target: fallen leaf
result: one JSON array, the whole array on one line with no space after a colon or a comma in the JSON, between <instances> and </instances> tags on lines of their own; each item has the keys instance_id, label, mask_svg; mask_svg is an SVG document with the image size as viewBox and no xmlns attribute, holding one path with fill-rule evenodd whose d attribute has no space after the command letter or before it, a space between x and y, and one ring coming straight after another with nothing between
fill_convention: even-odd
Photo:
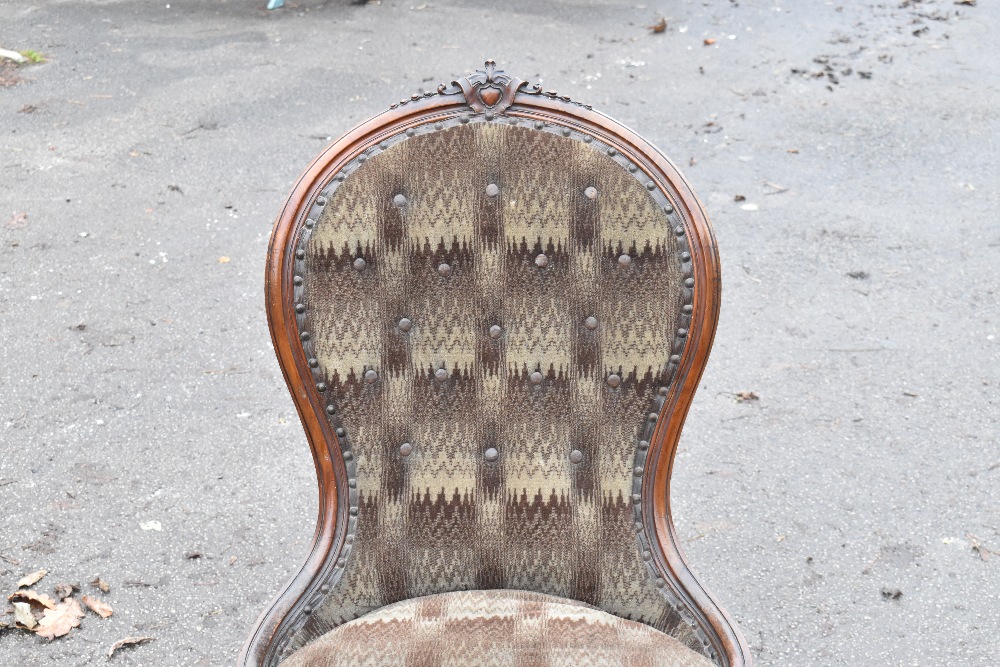
<instances>
[{"instance_id":1,"label":"fallen leaf","mask_svg":"<svg viewBox=\"0 0 1000 667\"><path fill-rule=\"evenodd\" d=\"M8 596L8 600L12 602L20 602L34 605L47 609L51 609L56 606L56 602L50 597L32 590L25 590L23 591L18 591Z\"/></svg>"},{"instance_id":2,"label":"fallen leaf","mask_svg":"<svg viewBox=\"0 0 1000 667\"><path fill-rule=\"evenodd\" d=\"M110 586L107 582L102 579L98 577L91 581L89 584L98 588L104 593L108 593L110 590Z\"/></svg>"},{"instance_id":3,"label":"fallen leaf","mask_svg":"<svg viewBox=\"0 0 1000 667\"><path fill-rule=\"evenodd\" d=\"M734 201L737 202L742 202L746 200L746 196L739 194L738 194L734 196Z\"/></svg>"},{"instance_id":4,"label":"fallen leaf","mask_svg":"<svg viewBox=\"0 0 1000 667\"><path fill-rule=\"evenodd\" d=\"M798 154L800 151L797 149L789 149L785 152L792 154Z\"/></svg>"},{"instance_id":5,"label":"fallen leaf","mask_svg":"<svg viewBox=\"0 0 1000 667\"><path fill-rule=\"evenodd\" d=\"M710 46L716 43L717 40L713 38L707 38L703 40L704 47L705 46Z\"/></svg>"},{"instance_id":6,"label":"fallen leaf","mask_svg":"<svg viewBox=\"0 0 1000 667\"><path fill-rule=\"evenodd\" d=\"M48 570L41 569L25 576L18 581L17 586L19 588L32 586L46 576Z\"/></svg>"},{"instance_id":7,"label":"fallen leaf","mask_svg":"<svg viewBox=\"0 0 1000 667\"><path fill-rule=\"evenodd\" d=\"M654 34L660 34L665 32L667 28L667 21L665 17L661 17L657 22L646 27Z\"/></svg>"},{"instance_id":8,"label":"fallen leaf","mask_svg":"<svg viewBox=\"0 0 1000 667\"><path fill-rule=\"evenodd\" d=\"M86 606L103 618L109 618L113 613L112 607L105 602L88 595L84 595L81 599Z\"/></svg>"},{"instance_id":9,"label":"fallen leaf","mask_svg":"<svg viewBox=\"0 0 1000 667\"><path fill-rule=\"evenodd\" d=\"M114 643L110 648L108 652L108 657L111 658L117 650L125 646L143 644L155 640L153 637L126 637Z\"/></svg>"},{"instance_id":10,"label":"fallen leaf","mask_svg":"<svg viewBox=\"0 0 1000 667\"><path fill-rule=\"evenodd\" d=\"M217 261L219 264L228 263L232 260L227 256L220 256Z\"/></svg>"},{"instance_id":11,"label":"fallen leaf","mask_svg":"<svg viewBox=\"0 0 1000 667\"><path fill-rule=\"evenodd\" d=\"M27 212L21 212L15 214L5 225L5 229L12 230L23 229L28 225L27 216Z\"/></svg>"},{"instance_id":12,"label":"fallen leaf","mask_svg":"<svg viewBox=\"0 0 1000 667\"><path fill-rule=\"evenodd\" d=\"M737 402L744 402L759 401L759 396L755 392L749 391L742 391L735 394Z\"/></svg>"},{"instance_id":13,"label":"fallen leaf","mask_svg":"<svg viewBox=\"0 0 1000 667\"><path fill-rule=\"evenodd\" d=\"M903 592L897 588L893 588L883 587L881 591L884 600L899 600L903 596Z\"/></svg>"},{"instance_id":14,"label":"fallen leaf","mask_svg":"<svg viewBox=\"0 0 1000 667\"><path fill-rule=\"evenodd\" d=\"M73 595L74 592L79 589L79 585L75 584L63 583L65 584L59 584L55 586L55 592L58 598L62 600Z\"/></svg>"},{"instance_id":15,"label":"fallen leaf","mask_svg":"<svg viewBox=\"0 0 1000 667\"><path fill-rule=\"evenodd\" d=\"M53 609L46 610L35 632L39 635L51 640L69 633L71 629L79 625L84 613L75 598L68 598Z\"/></svg>"},{"instance_id":16,"label":"fallen leaf","mask_svg":"<svg viewBox=\"0 0 1000 667\"><path fill-rule=\"evenodd\" d=\"M29 630L34 629L37 624L37 621L31 611L30 604L23 602L16 602L13 604L14 608L15 622L19 625L24 627Z\"/></svg>"},{"instance_id":17,"label":"fallen leaf","mask_svg":"<svg viewBox=\"0 0 1000 667\"><path fill-rule=\"evenodd\" d=\"M976 0L955 0L954 4L959 5L972 6L976 6Z\"/></svg>"}]
</instances>

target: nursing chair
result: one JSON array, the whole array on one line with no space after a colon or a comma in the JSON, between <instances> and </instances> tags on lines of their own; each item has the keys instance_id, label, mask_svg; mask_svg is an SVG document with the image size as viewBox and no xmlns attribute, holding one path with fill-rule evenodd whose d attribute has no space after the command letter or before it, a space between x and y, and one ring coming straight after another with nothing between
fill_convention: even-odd
<instances>
[{"instance_id":1,"label":"nursing chair","mask_svg":"<svg viewBox=\"0 0 1000 667\"><path fill-rule=\"evenodd\" d=\"M274 347L312 449L319 485L319 519L307 562L263 613L238 660L241 667L619 666L744 667L752 662L739 630L689 569L669 513L670 476L681 428L712 346L719 306L720 275L715 240L701 204L672 163L636 133L590 107L507 74L489 60L481 71L402 101L336 140L312 162L289 196L271 236L266 275L267 310Z\"/></svg>"}]
</instances>

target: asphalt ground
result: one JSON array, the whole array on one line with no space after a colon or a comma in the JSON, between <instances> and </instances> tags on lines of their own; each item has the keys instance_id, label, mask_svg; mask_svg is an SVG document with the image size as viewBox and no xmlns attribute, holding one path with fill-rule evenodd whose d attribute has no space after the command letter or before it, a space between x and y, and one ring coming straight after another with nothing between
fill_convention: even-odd
<instances>
[{"instance_id":1,"label":"asphalt ground","mask_svg":"<svg viewBox=\"0 0 1000 667\"><path fill-rule=\"evenodd\" d=\"M52 642L22 631L0 630L0 666L105 664L109 646L126 635L156 638L114 655L116 665L231 665L257 614L304 558L313 529L316 493L309 451L271 349L263 307L263 262L270 225L300 171L329 140L406 95L464 75L492 57L507 71L596 106L647 136L681 167L713 217L724 264L723 312L716 347L682 438L672 497L676 519L693 567L743 627L760 665L984 665L1000 656L1000 296L1000 60L998 3L953 4L952 0L640 2L415 0L374 3L294 2L274 13L251 1L0 2L0 48L38 50L47 61L0 72L0 592L12 592L20 576L43 567L50 572L35 588L51 594L56 583L77 583L115 607L107 621L89 613L80 628ZM112 586L105 596L86 584L97 576ZM663 34L646 28L667 17Z\"/></svg>"}]
</instances>

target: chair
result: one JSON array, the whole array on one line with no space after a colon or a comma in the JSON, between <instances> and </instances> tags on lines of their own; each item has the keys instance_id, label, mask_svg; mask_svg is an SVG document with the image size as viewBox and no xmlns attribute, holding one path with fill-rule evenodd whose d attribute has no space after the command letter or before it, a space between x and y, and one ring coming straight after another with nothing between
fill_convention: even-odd
<instances>
[{"instance_id":1,"label":"chair","mask_svg":"<svg viewBox=\"0 0 1000 667\"><path fill-rule=\"evenodd\" d=\"M319 484L319 520L308 560L260 618L240 657L239 665L305 667L371 665L646 665L743 667L752 660L735 624L698 582L681 551L670 514L668 481L681 428L710 351L719 309L719 264L713 234L698 199L672 164L640 136L589 107L509 75L489 60L482 71L402 101L335 141L311 164L292 191L271 235L266 276L267 311L274 347L312 448Z\"/></svg>"}]
</instances>

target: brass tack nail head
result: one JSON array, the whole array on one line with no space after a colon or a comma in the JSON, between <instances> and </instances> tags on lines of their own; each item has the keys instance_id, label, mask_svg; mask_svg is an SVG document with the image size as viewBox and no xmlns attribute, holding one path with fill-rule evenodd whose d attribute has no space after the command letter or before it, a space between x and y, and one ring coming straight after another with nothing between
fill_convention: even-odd
<instances>
[{"instance_id":1,"label":"brass tack nail head","mask_svg":"<svg viewBox=\"0 0 1000 667\"><path fill-rule=\"evenodd\" d=\"M358 512L358 508L354 507L349 508L349 514L352 516L357 516Z\"/></svg>"},{"instance_id":2,"label":"brass tack nail head","mask_svg":"<svg viewBox=\"0 0 1000 667\"><path fill-rule=\"evenodd\" d=\"M319 363L317 359L313 358L309 358L307 362L310 367L315 368L319 365Z\"/></svg>"},{"instance_id":3,"label":"brass tack nail head","mask_svg":"<svg viewBox=\"0 0 1000 667\"><path fill-rule=\"evenodd\" d=\"M644 450L648 448L649 444L648 441L642 440L638 442L638 446L640 450Z\"/></svg>"},{"instance_id":4,"label":"brass tack nail head","mask_svg":"<svg viewBox=\"0 0 1000 667\"><path fill-rule=\"evenodd\" d=\"M303 609L303 613L306 615L310 615L312 612L312 608L309 606L305 606Z\"/></svg>"},{"instance_id":5,"label":"brass tack nail head","mask_svg":"<svg viewBox=\"0 0 1000 667\"><path fill-rule=\"evenodd\" d=\"M590 316L585 319L584 324L587 329L591 330L595 330L598 326L598 321L596 317Z\"/></svg>"},{"instance_id":6,"label":"brass tack nail head","mask_svg":"<svg viewBox=\"0 0 1000 667\"><path fill-rule=\"evenodd\" d=\"M586 197L592 200L596 198L598 193L597 194L597 189L593 186L589 186L583 191Z\"/></svg>"},{"instance_id":7,"label":"brass tack nail head","mask_svg":"<svg viewBox=\"0 0 1000 667\"><path fill-rule=\"evenodd\" d=\"M607 377L606 381L608 385L612 388L618 388L621 384L621 377L617 374L612 373Z\"/></svg>"},{"instance_id":8,"label":"brass tack nail head","mask_svg":"<svg viewBox=\"0 0 1000 667\"><path fill-rule=\"evenodd\" d=\"M343 457L345 461L349 461L353 459L353 455L350 451L346 451L343 453Z\"/></svg>"},{"instance_id":9,"label":"brass tack nail head","mask_svg":"<svg viewBox=\"0 0 1000 667\"><path fill-rule=\"evenodd\" d=\"M658 413L654 412L650 412L648 416L648 420L652 422L655 422L658 418Z\"/></svg>"},{"instance_id":10,"label":"brass tack nail head","mask_svg":"<svg viewBox=\"0 0 1000 667\"><path fill-rule=\"evenodd\" d=\"M502 334L502 328L498 325L492 325L489 330L489 336L494 339L498 339Z\"/></svg>"},{"instance_id":11,"label":"brass tack nail head","mask_svg":"<svg viewBox=\"0 0 1000 667\"><path fill-rule=\"evenodd\" d=\"M681 253L681 259L686 262L690 261L691 257L690 253L686 251L685 251Z\"/></svg>"},{"instance_id":12,"label":"brass tack nail head","mask_svg":"<svg viewBox=\"0 0 1000 667\"><path fill-rule=\"evenodd\" d=\"M685 286L690 288L694 286L695 282L693 278L686 278L684 282Z\"/></svg>"},{"instance_id":13,"label":"brass tack nail head","mask_svg":"<svg viewBox=\"0 0 1000 667\"><path fill-rule=\"evenodd\" d=\"M329 593L330 589L329 585L322 585L320 589L321 593L325 593L323 594Z\"/></svg>"},{"instance_id":14,"label":"brass tack nail head","mask_svg":"<svg viewBox=\"0 0 1000 667\"><path fill-rule=\"evenodd\" d=\"M338 437L344 437L346 434L346 430L342 427L336 429L336 433Z\"/></svg>"},{"instance_id":15,"label":"brass tack nail head","mask_svg":"<svg viewBox=\"0 0 1000 667\"><path fill-rule=\"evenodd\" d=\"M468 115L462 115L459 120L463 124L467 124L471 121Z\"/></svg>"},{"instance_id":16,"label":"brass tack nail head","mask_svg":"<svg viewBox=\"0 0 1000 667\"><path fill-rule=\"evenodd\" d=\"M408 318L405 317L400 319L397 326L401 331L405 332L409 332L412 327L412 321Z\"/></svg>"},{"instance_id":17,"label":"brass tack nail head","mask_svg":"<svg viewBox=\"0 0 1000 667\"><path fill-rule=\"evenodd\" d=\"M666 581L662 578L657 578L656 581L656 585L661 588L665 586Z\"/></svg>"},{"instance_id":18,"label":"brass tack nail head","mask_svg":"<svg viewBox=\"0 0 1000 667\"><path fill-rule=\"evenodd\" d=\"M305 256L305 251L302 249L298 249L295 254L297 259L303 259Z\"/></svg>"},{"instance_id":19,"label":"brass tack nail head","mask_svg":"<svg viewBox=\"0 0 1000 667\"><path fill-rule=\"evenodd\" d=\"M316 204L319 206L324 206L327 204L327 200L325 196L321 196L316 200Z\"/></svg>"},{"instance_id":20,"label":"brass tack nail head","mask_svg":"<svg viewBox=\"0 0 1000 667\"><path fill-rule=\"evenodd\" d=\"M412 137L416 134L416 130L412 128L408 128L405 133L407 137Z\"/></svg>"},{"instance_id":21,"label":"brass tack nail head","mask_svg":"<svg viewBox=\"0 0 1000 667\"><path fill-rule=\"evenodd\" d=\"M357 158L358 163L363 163L367 161L367 156L363 154Z\"/></svg>"},{"instance_id":22,"label":"brass tack nail head","mask_svg":"<svg viewBox=\"0 0 1000 667\"><path fill-rule=\"evenodd\" d=\"M549 262L549 258L543 253L538 255L537 255L535 259L535 263L539 268L543 268L547 266Z\"/></svg>"},{"instance_id":23,"label":"brass tack nail head","mask_svg":"<svg viewBox=\"0 0 1000 667\"><path fill-rule=\"evenodd\" d=\"M364 375L364 379L366 383L371 384L378 380L378 373L372 369L368 369Z\"/></svg>"},{"instance_id":24,"label":"brass tack nail head","mask_svg":"<svg viewBox=\"0 0 1000 667\"><path fill-rule=\"evenodd\" d=\"M405 442L401 444L399 451L401 456L405 457L409 456L412 452L413 448L412 449L412 444L408 442Z\"/></svg>"},{"instance_id":25,"label":"brass tack nail head","mask_svg":"<svg viewBox=\"0 0 1000 667\"><path fill-rule=\"evenodd\" d=\"M571 135L571 130L568 128L563 128L562 131L563 136L567 137Z\"/></svg>"},{"instance_id":26,"label":"brass tack nail head","mask_svg":"<svg viewBox=\"0 0 1000 667\"><path fill-rule=\"evenodd\" d=\"M434 372L435 379L439 382L443 382L447 380L449 375L448 371L443 368L439 368Z\"/></svg>"},{"instance_id":27,"label":"brass tack nail head","mask_svg":"<svg viewBox=\"0 0 1000 667\"><path fill-rule=\"evenodd\" d=\"M305 331L302 331L300 335L301 340L306 341L308 341L311 337L310 333Z\"/></svg>"},{"instance_id":28,"label":"brass tack nail head","mask_svg":"<svg viewBox=\"0 0 1000 667\"><path fill-rule=\"evenodd\" d=\"M635 476L637 477L641 477L643 473L643 467L641 466L636 466L633 471Z\"/></svg>"},{"instance_id":29,"label":"brass tack nail head","mask_svg":"<svg viewBox=\"0 0 1000 667\"><path fill-rule=\"evenodd\" d=\"M363 271L367 267L367 263L365 259L359 257L354 260L353 264L353 268L357 271Z\"/></svg>"},{"instance_id":30,"label":"brass tack nail head","mask_svg":"<svg viewBox=\"0 0 1000 667\"><path fill-rule=\"evenodd\" d=\"M683 236L685 232L683 227L681 226L677 226L674 231L677 236Z\"/></svg>"},{"instance_id":31,"label":"brass tack nail head","mask_svg":"<svg viewBox=\"0 0 1000 667\"><path fill-rule=\"evenodd\" d=\"M670 361L673 363L678 363L680 360L680 355L675 354L670 356Z\"/></svg>"},{"instance_id":32,"label":"brass tack nail head","mask_svg":"<svg viewBox=\"0 0 1000 667\"><path fill-rule=\"evenodd\" d=\"M447 263L441 263L438 267L438 272L443 276L449 276L452 271L452 267Z\"/></svg>"},{"instance_id":33,"label":"brass tack nail head","mask_svg":"<svg viewBox=\"0 0 1000 667\"><path fill-rule=\"evenodd\" d=\"M583 453L579 450L573 450L570 454L570 461L575 464L578 464L582 462L584 457Z\"/></svg>"},{"instance_id":34,"label":"brass tack nail head","mask_svg":"<svg viewBox=\"0 0 1000 667\"><path fill-rule=\"evenodd\" d=\"M407 204L407 200L406 196L400 193L394 196L393 201L394 205L399 208L403 207Z\"/></svg>"},{"instance_id":35,"label":"brass tack nail head","mask_svg":"<svg viewBox=\"0 0 1000 667\"><path fill-rule=\"evenodd\" d=\"M687 336L688 331L686 329L682 328L677 330L677 336L682 338Z\"/></svg>"},{"instance_id":36,"label":"brass tack nail head","mask_svg":"<svg viewBox=\"0 0 1000 667\"><path fill-rule=\"evenodd\" d=\"M295 307L295 311L300 314L305 312L306 308L304 304L298 303Z\"/></svg>"},{"instance_id":37,"label":"brass tack nail head","mask_svg":"<svg viewBox=\"0 0 1000 667\"><path fill-rule=\"evenodd\" d=\"M650 181L646 183L646 189L650 191L651 191L655 190L656 186L654 182Z\"/></svg>"},{"instance_id":38,"label":"brass tack nail head","mask_svg":"<svg viewBox=\"0 0 1000 667\"><path fill-rule=\"evenodd\" d=\"M350 488L356 488L357 484L356 479L352 478L348 479L348 484Z\"/></svg>"},{"instance_id":39,"label":"brass tack nail head","mask_svg":"<svg viewBox=\"0 0 1000 667\"><path fill-rule=\"evenodd\" d=\"M324 392L327 390L327 386L325 383L321 382L316 384L316 387L319 392Z\"/></svg>"},{"instance_id":40,"label":"brass tack nail head","mask_svg":"<svg viewBox=\"0 0 1000 667\"><path fill-rule=\"evenodd\" d=\"M647 550L644 550L642 554L643 559L647 561L651 559L651 552Z\"/></svg>"},{"instance_id":41,"label":"brass tack nail head","mask_svg":"<svg viewBox=\"0 0 1000 667\"><path fill-rule=\"evenodd\" d=\"M440 130L444 129L444 123L442 122L439 122L435 123L435 128L436 130Z\"/></svg>"},{"instance_id":42,"label":"brass tack nail head","mask_svg":"<svg viewBox=\"0 0 1000 667\"><path fill-rule=\"evenodd\" d=\"M614 156L618 154L617 153L616 149L612 148L608 148L606 153L610 156Z\"/></svg>"},{"instance_id":43,"label":"brass tack nail head","mask_svg":"<svg viewBox=\"0 0 1000 667\"><path fill-rule=\"evenodd\" d=\"M668 387L664 386L660 386L658 390L658 394L661 396L666 396L668 392Z\"/></svg>"},{"instance_id":44,"label":"brass tack nail head","mask_svg":"<svg viewBox=\"0 0 1000 667\"><path fill-rule=\"evenodd\" d=\"M541 384L544 378L543 373L536 371L531 374L529 379L531 383L536 385Z\"/></svg>"},{"instance_id":45,"label":"brass tack nail head","mask_svg":"<svg viewBox=\"0 0 1000 667\"><path fill-rule=\"evenodd\" d=\"M487 185L486 190L486 194L490 197L495 197L499 194L500 190L499 186L492 183Z\"/></svg>"},{"instance_id":46,"label":"brass tack nail head","mask_svg":"<svg viewBox=\"0 0 1000 667\"><path fill-rule=\"evenodd\" d=\"M487 449L484 453L484 457L487 462L493 462L497 460L499 456L499 453L497 449L492 447Z\"/></svg>"},{"instance_id":47,"label":"brass tack nail head","mask_svg":"<svg viewBox=\"0 0 1000 667\"><path fill-rule=\"evenodd\" d=\"M633 493L632 498L634 504L640 504L641 502L641 495L639 494L634 494Z\"/></svg>"},{"instance_id":48,"label":"brass tack nail head","mask_svg":"<svg viewBox=\"0 0 1000 667\"><path fill-rule=\"evenodd\" d=\"M583 139L584 143L590 144L594 139L589 135L584 135Z\"/></svg>"},{"instance_id":49,"label":"brass tack nail head","mask_svg":"<svg viewBox=\"0 0 1000 667\"><path fill-rule=\"evenodd\" d=\"M686 304L682 307L682 311L685 313L691 313L693 309L692 305L688 304Z\"/></svg>"},{"instance_id":50,"label":"brass tack nail head","mask_svg":"<svg viewBox=\"0 0 1000 667\"><path fill-rule=\"evenodd\" d=\"M545 123L541 121L536 121L534 124L535 129L540 130L544 128L545 127Z\"/></svg>"},{"instance_id":51,"label":"brass tack nail head","mask_svg":"<svg viewBox=\"0 0 1000 667\"><path fill-rule=\"evenodd\" d=\"M303 278L300 276L294 276L293 279L293 283L296 285L301 285L303 282Z\"/></svg>"},{"instance_id":52,"label":"brass tack nail head","mask_svg":"<svg viewBox=\"0 0 1000 667\"><path fill-rule=\"evenodd\" d=\"M673 213L674 212L674 208L670 204L666 204L663 208L664 213L668 214L668 215Z\"/></svg>"},{"instance_id":53,"label":"brass tack nail head","mask_svg":"<svg viewBox=\"0 0 1000 667\"><path fill-rule=\"evenodd\" d=\"M336 413L336 406L333 404L328 404L326 408L327 413L332 415Z\"/></svg>"}]
</instances>

